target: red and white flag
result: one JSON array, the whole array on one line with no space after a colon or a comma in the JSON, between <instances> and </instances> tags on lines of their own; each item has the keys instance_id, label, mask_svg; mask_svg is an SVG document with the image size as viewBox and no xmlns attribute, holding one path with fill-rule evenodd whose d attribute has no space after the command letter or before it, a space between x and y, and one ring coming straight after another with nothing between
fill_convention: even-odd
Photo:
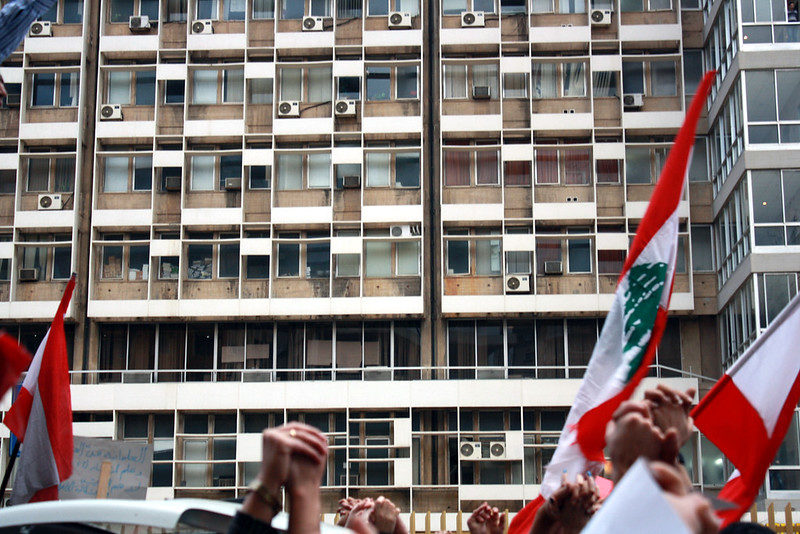
<instances>
[{"instance_id":1,"label":"red and white flag","mask_svg":"<svg viewBox=\"0 0 800 534\"><path fill-rule=\"evenodd\" d=\"M10 503L15 504L58 499L58 484L72 474L73 446L72 418L69 371L63 317L68 307L75 284L74 274L68 283L51 326L37 350L16 400L2 421L24 445L19 460L19 464L13 487Z\"/></svg>"},{"instance_id":2,"label":"red and white flag","mask_svg":"<svg viewBox=\"0 0 800 534\"><path fill-rule=\"evenodd\" d=\"M18 344L17 340L12 336L4 332L0 332L0 399L16 383L20 375L27 369L31 362L31 358L28 352Z\"/></svg>"},{"instance_id":3,"label":"red and white flag","mask_svg":"<svg viewBox=\"0 0 800 534\"><path fill-rule=\"evenodd\" d=\"M695 426L726 455L738 471L728 481L719 496L739 505L737 509L720 513L726 524L738 520L752 504L763 482L767 471L789 427L793 413L800 399L800 358L797 351L800 346L800 294L786 306L765 331L727 371L692 411Z\"/></svg>"},{"instance_id":4,"label":"red and white flag","mask_svg":"<svg viewBox=\"0 0 800 534\"><path fill-rule=\"evenodd\" d=\"M547 498L560 486L562 473L567 472L569 480L589 469L598 475L604 462L605 430L616 408L631 395L648 370L665 327L677 257L679 216L678 211L683 192L698 120L716 72L708 72L700 83L681 129L676 137L629 252L617 285L614 300L594 349L586 372L568 416L555 453L545 472L541 492Z\"/></svg>"}]
</instances>

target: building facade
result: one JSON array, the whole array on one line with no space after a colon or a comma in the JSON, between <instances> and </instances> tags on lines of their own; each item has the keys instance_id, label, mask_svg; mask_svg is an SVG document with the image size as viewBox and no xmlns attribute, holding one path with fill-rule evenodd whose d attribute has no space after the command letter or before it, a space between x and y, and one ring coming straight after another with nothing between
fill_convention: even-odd
<instances>
[{"instance_id":1,"label":"building facade","mask_svg":"<svg viewBox=\"0 0 800 534\"><path fill-rule=\"evenodd\" d=\"M651 379L704 390L762 329L796 290L796 154L783 144L797 142L797 37L785 6L720 0L709 5L665 0L106 0L60 0L0 69L10 93L0 115L0 322L33 351L46 331L70 272L78 272L78 286L67 316L76 434L152 442L156 454L149 497L236 497L257 473L261 428L297 419L326 431L331 449L324 485L325 513L342 497L385 494L404 510L465 510L486 499L514 511L534 496L606 314L626 252L704 67L721 69L694 151L681 213L680 247L671 314ZM727 466L712 445L696 435L683 451L698 488L723 485ZM787 446L767 496L787 497L800 488L798 446ZM8 432L3 427L1 459L8 458Z\"/></svg>"}]
</instances>

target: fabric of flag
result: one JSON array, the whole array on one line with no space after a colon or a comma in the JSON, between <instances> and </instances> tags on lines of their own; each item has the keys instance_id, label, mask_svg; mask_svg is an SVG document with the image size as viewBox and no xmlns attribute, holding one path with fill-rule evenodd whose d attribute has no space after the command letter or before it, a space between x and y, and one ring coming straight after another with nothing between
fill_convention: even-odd
<instances>
[{"instance_id":1,"label":"fabric of flag","mask_svg":"<svg viewBox=\"0 0 800 534\"><path fill-rule=\"evenodd\" d=\"M740 506L736 509L719 515L726 524L737 520L752 505L769 467L785 436L800 398L800 360L796 351L800 343L800 296L795 296L764 332L726 372L695 408L692 412L695 425L728 458L738 471L726 484L719 496Z\"/></svg>"},{"instance_id":2,"label":"fabric of flag","mask_svg":"<svg viewBox=\"0 0 800 534\"><path fill-rule=\"evenodd\" d=\"M593 352L586 372L570 411L553 457L546 470L541 491L546 498L559 487L563 471L567 471L569 480L573 480L576 474L590 471L599 475L603 465L606 427L617 407L628 398L648 371L665 326L677 256L679 219L678 210L683 193L697 124L715 73L708 71L699 85L682 127L676 137L630 249L618 281L614 299Z\"/></svg>"},{"instance_id":3,"label":"fabric of flag","mask_svg":"<svg viewBox=\"0 0 800 534\"><path fill-rule=\"evenodd\" d=\"M57 0L13 0L5 5L0 12L0 62L4 61L19 45L24 39L32 23L56 4Z\"/></svg>"},{"instance_id":4,"label":"fabric of flag","mask_svg":"<svg viewBox=\"0 0 800 534\"><path fill-rule=\"evenodd\" d=\"M58 499L58 484L72 474L73 444L72 417L68 362L63 317L68 307L75 284L74 274L68 283L51 326L37 350L16 400L2 421L23 444L10 502L15 504Z\"/></svg>"},{"instance_id":5,"label":"fabric of flag","mask_svg":"<svg viewBox=\"0 0 800 534\"><path fill-rule=\"evenodd\" d=\"M28 367L31 361L31 357L27 351L19 345L16 339L12 336L4 332L0 332L0 399L15 384L20 376Z\"/></svg>"}]
</instances>

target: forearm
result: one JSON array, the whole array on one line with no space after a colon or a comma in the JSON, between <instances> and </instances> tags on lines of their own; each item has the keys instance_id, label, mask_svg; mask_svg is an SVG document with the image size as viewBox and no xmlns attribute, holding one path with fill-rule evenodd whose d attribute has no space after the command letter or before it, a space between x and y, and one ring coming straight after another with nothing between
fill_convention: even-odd
<instances>
[{"instance_id":1,"label":"forearm","mask_svg":"<svg viewBox=\"0 0 800 534\"><path fill-rule=\"evenodd\" d=\"M290 491L289 516L289 527L288 532L291 534L311 534L320 532L320 521L321 511L320 492L318 486L307 486L305 487L294 488Z\"/></svg>"}]
</instances>

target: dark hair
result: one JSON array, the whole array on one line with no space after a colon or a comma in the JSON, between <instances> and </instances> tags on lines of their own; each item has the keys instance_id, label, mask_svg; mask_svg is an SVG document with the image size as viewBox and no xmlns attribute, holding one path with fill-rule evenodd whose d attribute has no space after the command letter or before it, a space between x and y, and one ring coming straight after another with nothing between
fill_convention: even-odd
<instances>
[{"instance_id":1,"label":"dark hair","mask_svg":"<svg viewBox=\"0 0 800 534\"><path fill-rule=\"evenodd\" d=\"M766 534L774 532L766 527L756 523L742 522L737 522L729 525L720 531L719 534Z\"/></svg>"}]
</instances>

